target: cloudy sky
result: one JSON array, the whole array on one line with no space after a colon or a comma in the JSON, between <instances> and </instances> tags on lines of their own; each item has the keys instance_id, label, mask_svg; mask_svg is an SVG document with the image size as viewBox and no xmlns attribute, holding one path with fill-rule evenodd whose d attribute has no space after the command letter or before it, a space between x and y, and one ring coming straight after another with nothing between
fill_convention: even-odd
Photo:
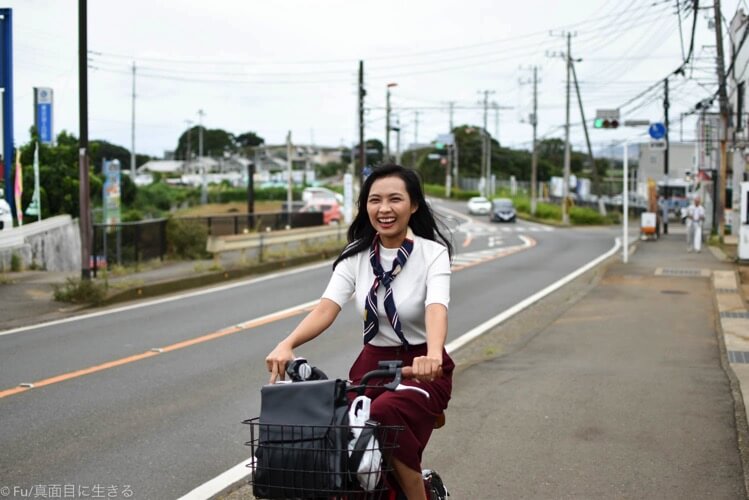
<instances>
[{"instance_id":1,"label":"cloudy sky","mask_svg":"<svg viewBox=\"0 0 749 500\"><path fill-rule=\"evenodd\" d=\"M136 151L156 156L175 148L180 133L204 111L202 124L237 134L253 130L270 143L281 143L290 129L294 142L333 146L350 145L357 139L356 90L358 60L364 60L367 95L366 137L384 139L386 84L396 82L391 99L394 115L402 127L402 144L429 141L449 129L448 102L454 102L454 125L483 123L482 90L492 91L488 100L499 106L499 141L505 145L528 148L533 132L528 120L532 102L531 67L539 67L539 136L562 137L565 109L564 33L570 31L577 72L586 116L591 123L597 108L621 108L623 119L663 120L663 79L680 65L691 41L693 13L684 0L525 0L521 2L494 0L270 0L258 1L236 0L88 0L89 95L89 136L130 147L132 66L136 65ZM15 142L25 143L33 120L33 86L53 87L55 96L54 129L78 133L78 17L76 0L6 0L3 4L14 11ZM693 64L670 82L672 139L694 137L693 117L679 117L715 91L715 35L712 29L713 4L698 11ZM599 147L617 140L642 137L642 130L592 131L591 141ZM584 140L577 102L572 101L572 141L581 148ZM722 1L724 23L730 22L739 7L749 12L746 0ZM490 110L487 126L492 135L497 135L496 113Z\"/></svg>"}]
</instances>

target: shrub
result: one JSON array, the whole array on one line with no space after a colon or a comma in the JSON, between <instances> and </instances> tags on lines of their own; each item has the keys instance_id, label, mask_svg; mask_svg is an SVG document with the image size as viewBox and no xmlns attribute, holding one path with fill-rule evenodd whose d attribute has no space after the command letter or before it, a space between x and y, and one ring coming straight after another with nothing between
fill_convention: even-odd
<instances>
[{"instance_id":1,"label":"shrub","mask_svg":"<svg viewBox=\"0 0 749 500\"><path fill-rule=\"evenodd\" d=\"M604 224L606 221L597 210L589 207L581 207L573 206L570 210L570 220L573 224L584 225Z\"/></svg>"},{"instance_id":2,"label":"shrub","mask_svg":"<svg viewBox=\"0 0 749 500\"><path fill-rule=\"evenodd\" d=\"M189 220L170 218L167 223L167 233L168 253L174 257L186 259L196 259L207 258L206 245L208 234L207 228L200 222Z\"/></svg>"},{"instance_id":3,"label":"shrub","mask_svg":"<svg viewBox=\"0 0 749 500\"><path fill-rule=\"evenodd\" d=\"M23 263L21 257L17 253L13 253L11 256L10 266L12 272L19 272L23 270Z\"/></svg>"},{"instance_id":4,"label":"shrub","mask_svg":"<svg viewBox=\"0 0 749 500\"><path fill-rule=\"evenodd\" d=\"M63 285L54 285L54 297L57 301L81 304L88 304L97 305L101 303L106 296L106 285L92 280L83 280L71 277L67 279Z\"/></svg>"},{"instance_id":5,"label":"shrub","mask_svg":"<svg viewBox=\"0 0 749 500\"><path fill-rule=\"evenodd\" d=\"M536 217L543 219L561 220L562 216L561 211L561 207L557 205L553 204L543 203L537 203Z\"/></svg>"}]
</instances>

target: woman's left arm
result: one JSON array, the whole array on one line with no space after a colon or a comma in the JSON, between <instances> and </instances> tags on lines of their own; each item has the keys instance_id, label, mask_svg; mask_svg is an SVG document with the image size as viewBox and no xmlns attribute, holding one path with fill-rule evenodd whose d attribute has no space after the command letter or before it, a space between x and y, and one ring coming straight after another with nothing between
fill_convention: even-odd
<instances>
[{"instance_id":1,"label":"woman's left arm","mask_svg":"<svg viewBox=\"0 0 749 500\"><path fill-rule=\"evenodd\" d=\"M442 355L447 334L448 317L447 316L447 307L439 303L433 303L426 306L425 317L425 323L427 335L427 355L418 357L413 360L413 370L415 377L419 380L431 381L439 375L443 360Z\"/></svg>"}]
</instances>

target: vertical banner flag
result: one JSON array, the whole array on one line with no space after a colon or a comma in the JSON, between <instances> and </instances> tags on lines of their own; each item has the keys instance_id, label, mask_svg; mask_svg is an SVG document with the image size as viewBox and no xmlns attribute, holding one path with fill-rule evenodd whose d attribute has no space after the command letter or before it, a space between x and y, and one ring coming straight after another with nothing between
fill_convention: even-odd
<instances>
[{"instance_id":1,"label":"vertical banner flag","mask_svg":"<svg viewBox=\"0 0 749 500\"><path fill-rule=\"evenodd\" d=\"M36 126L40 142L48 145L52 144L53 140L53 89L45 87L34 87L34 122Z\"/></svg>"},{"instance_id":2,"label":"vertical banner flag","mask_svg":"<svg viewBox=\"0 0 749 500\"><path fill-rule=\"evenodd\" d=\"M22 199L23 186L22 185L22 169L20 155L20 149L16 149L16 167L14 179L14 191L16 210L18 225L22 226L23 222Z\"/></svg>"},{"instance_id":3,"label":"vertical banner flag","mask_svg":"<svg viewBox=\"0 0 749 500\"><path fill-rule=\"evenodd\" d=\"M114 160L110 161L104 160L103 165L103 172L105 176L105 181L103 185L103 196L104 224L111 225L119 224L121 220L121 206L120 177L121 173L119 160Z\"/></svg>"},{"instance_id":4,"label":"vertical banner flag","mask_svg":"<svg viewBox=\"0 0 749 500\"><path fill-rule=\"evenodd\" d=\"M35 145L33 168L34 174L34 190L31 201L25 212L25 215L37 217L37 221L41 220L40 190L39 165L39 145L38 141Z\"/></svg>"}]
</instances>

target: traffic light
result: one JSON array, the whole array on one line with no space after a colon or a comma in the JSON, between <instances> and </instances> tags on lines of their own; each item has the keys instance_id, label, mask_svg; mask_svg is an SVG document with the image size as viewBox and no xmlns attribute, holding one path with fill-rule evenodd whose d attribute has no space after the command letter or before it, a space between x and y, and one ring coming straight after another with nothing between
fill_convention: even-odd
<instances>
[{"instance_id":1,"label":"traffic light","mask_svg":"<svg viewBox=\"0 0 749 500\"><path fill-rule=\"evenodd\" d=\"M594 128L598 129L602 128L607 129L614 128L618 128L620 122L616 119L612 119L596 118L594 121Z\"/></svg>"},{"instance_id":2,"label":"traffic light","mask_svg":"<svg viewBox=\"0 0 749 500\"><path fill-rule=\"evenodd\" d=\"M596 112L596 116L594 122L594 128L599 129L616 129L619 125L620 114L619 109L598 109Z\"/></svg>"}]
</instances>

